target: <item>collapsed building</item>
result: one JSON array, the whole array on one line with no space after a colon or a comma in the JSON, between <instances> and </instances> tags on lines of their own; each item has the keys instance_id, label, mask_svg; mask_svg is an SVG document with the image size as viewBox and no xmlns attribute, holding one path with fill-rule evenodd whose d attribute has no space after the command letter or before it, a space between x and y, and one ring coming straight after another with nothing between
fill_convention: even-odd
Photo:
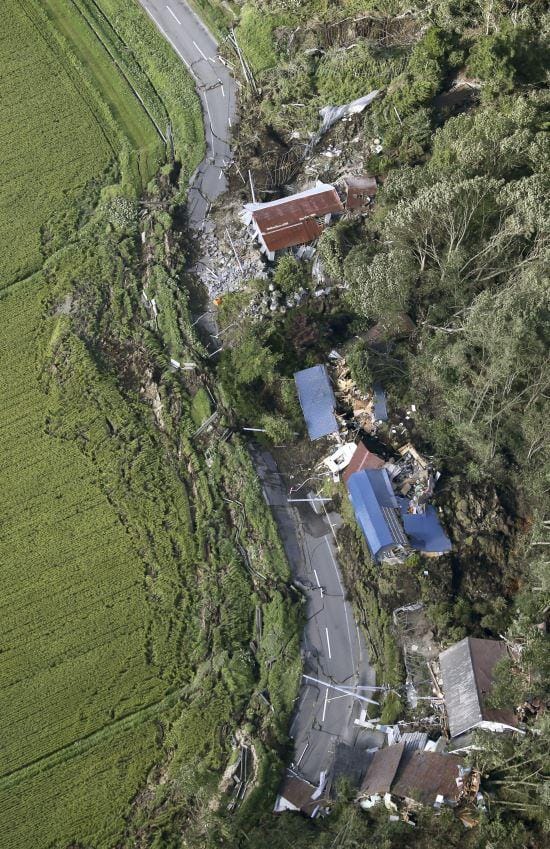
<instances>
[{"instance_id":1,"label":"collapsed building","mask_svg":"<svg viewBox=\"0 0 550 849\"><path fill-rule=\"evenodd\" d=\"M459 745L469 743L468 734L477 728L498 732L518 731L518 721L513 708L502 709L492 708L487 701L494 682L495 668L499 662L508 656L506 644L502 641L467 637L442 652L439 657L441 684L448 727L449 735Z\"/></svg>"},{"instance_id":2,"label":"collapsed building","mask_svg":"<svg viewBox=\"0 0 550 849\"><path fill-rule=\"evenodd\" d=\"M318 181L314 187L284 198L262 203L258 202L246 203L239 216L258 240L262 250L270 261L274 260L276 252L311 242L318 238L329 223L333 215L341 215L345 210L334 186Z\"/></svg>"},{"instance_id":3,"label":"collapsed building","mask_svg":"<svg viewBox=\"0 0 550 849\"><path fill-rule=\"evenodd\" d=\"M361 210L367 207L371 203L375 196L378 188L376 178L368 175L363 175L359 176L347 176L343 179L346 192L346 208L351 211Z\"/></svg>"},{"instance_id":4,"label":"collapsed building","mask_svg":"<svg viewBox=\"0 0 550 849\"><path fill-rule=\"evenodd\" d=\"M451 544L440 523L435 509L424 501L419 508L420 491L424 495L428 488L413 492L412 499L403 495L403 489L411 486L411 477L416 480L416 472L407 465L388 463L367 448L363 443L359 443L343 475L357 521L364 535L373 558L380 563L402 563L413 550L428 556L439 556L451 550ZM406 446L405 457L409 458L413 446ZM419 465L418 476L424 475L424 465Z\"/></svg>"},{"instance_id":5,"label":"collapsed building","mask_svg":"<svg viewBox=\"0 0 550 849\"><path fill-rule=\"evenodd\" d=\"M324 797L325 773L321 774L320 785L316 787L289 767L285 772L283 780L279 788L274 808L274 813L280 813L288 811L300 812L310 818L314 818L327 810L327 801Z\"/></svg>"},{"instance_id":6,"label":"collapsed building","mask_svg":"<svg viewBox=\"0 0 550 849\"><path fill-rule=\"evenodd\" d=\"M367 809L382 803L390 810L397 810L398 806L403 805L413 810L423 806L432 806L437 809L445 805L454 807L463 800L475 797L479 789L479 775L464 765L463 760L457 756L435 752L410 746L405 741L370 753L370 761L359 794L360 806Z\"/></svg>"}]
</instances>

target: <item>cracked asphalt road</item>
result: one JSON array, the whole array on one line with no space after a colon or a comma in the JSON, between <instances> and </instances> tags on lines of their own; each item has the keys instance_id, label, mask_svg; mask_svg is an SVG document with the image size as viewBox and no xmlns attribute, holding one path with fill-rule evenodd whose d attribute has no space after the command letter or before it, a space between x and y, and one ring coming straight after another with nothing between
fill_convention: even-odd
<instances>
[{"instance_id":1,"label":"cracked asphalt road","mask_svg":"<svg viewBox=\"0 0 550 849\"><path fill-rule=\"evenodd\" d=\"M171 0L167 3L160 0L140 0L141 4L194 78L202 105L205 126L206 144L206 155L191 181L188 199L189 222L194 229L201 229L211 203L228 188L224 172L231 160L230 140L231 128L236 119L236 85L227 67L218 56L218 46L215 39L195 13L184 0Z\"/></svg>"},{"instance_id":2,"label":"cracked asphalt road","mask_svg":"<svg viewBox=\"0 0 550 849\"><path fill-rule=\"evenodd\" d=\"M303 680L290 731L294 744L294 767L310 782L318 785L321 772L331 769L336 743L343 742L366 749L380 744L380 734L361 729L354 725L363 703L358 699L328 687L318 681L345 687L362 687L375 684L375 672L369 662L364 639L357 626L350 603L346 599L337 559L337 551L331 528L331 522L335 528L340 520L336 513L318 517L309 504L292 505L287 502L287 488L272 456L256 446L250 450L266 499L274 514L295 581L305 593L307 602L307 621L302 638ZM372 695L369 691L357 690L358 694L368 697ZM305 676L316 679L310 682Z\"/></svg>"}]
</instances>

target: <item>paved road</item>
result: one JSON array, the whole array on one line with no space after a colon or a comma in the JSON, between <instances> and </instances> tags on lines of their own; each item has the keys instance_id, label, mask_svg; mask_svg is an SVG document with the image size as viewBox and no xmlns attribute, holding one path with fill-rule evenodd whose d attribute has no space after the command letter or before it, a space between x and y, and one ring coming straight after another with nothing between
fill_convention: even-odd
<instances>
[{"instance_id":1,"label":"paved road","mask_svg":"<svg viewBox=\"0 0 550 849\"><path fill-rule=\"evenodd\" d=\"M216 40L184 0L140 0L142 5L195 79L203 110L206 134L206 156L191 182L188 203L190 225L197 229L202 227L212 201L227 189L224 171L231 159L230 140L231 127L236 119L236 85L228 69L218 57Z\"/></svg>"},{"instance_id":2,"label":"paved road","mask_svg":"<svg viewBox=\"0 0 550 849\"><path fill-rule=\"evenodd\" d=\"M356 625L351 606L346 600L337 559L337 553L329 521L337 525L340 517L330 513L330 519L316 515L309 504L291 505L287 502L287 488L272 456L266 451L255 448L251 452L257 472L262 483L264 494L274 513L296 584L305 591L307 602L307 620L302 639L302 652L305 676L346 688L375 684L375 673L369 662L363 637ZM362 703L355 698L304 677L290 732L295 744L294 766L309 781L318 785L321 772L330 770L336 745L339 741L364 748L380 745L380 736L360 729L354 725L354 719L359 716ZM369 691L357 690L361 695L369 697Z\"/></svg>"}]
</instances>

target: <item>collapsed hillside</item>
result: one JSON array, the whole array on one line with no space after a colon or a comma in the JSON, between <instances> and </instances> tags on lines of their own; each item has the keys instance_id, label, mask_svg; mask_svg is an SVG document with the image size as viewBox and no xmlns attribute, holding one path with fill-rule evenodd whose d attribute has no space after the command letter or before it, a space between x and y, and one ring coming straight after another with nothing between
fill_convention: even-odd
<instances>
[{"instance_id":1,"label":"collapsed hillside","mask_svg":"<svg viewBox=\"0 0 550 849\"><path fill-rule=\"evenodd\" d=\"M446 644L466 634L497 636L504 633L526 646L524 668L518 669L519 699L533 686L544 689L547 650L537 631L547 614L548 586L542 545L547 541L548 431L548 321L550 304L545 272L549 256L547 95L548 15L531 4L476 9L436 3L422 9L387 4L259 2L245 4L225 53L242 72L241 122L236 134L231 191L215 213L217 231L206 240L214 272L222 271L212 292L222 295L218 314L223 342L217 373L242 425L262 427L273 443L285 445L282 466L311 467L320 458L292 436L304 429L291 382L293 371L325 360L334 347L352 363L356 383L364 391L382 382L393 416L383 437L395 448L408 410L406 433L443 473L435 496L454 543L452 554L433 565L414 558L405 576L373 566L352 521L346 528L351 596L377 625L384 680L400 678L389 614L395 605L423 599L440 643ZM236 217L242 204L251 200L249 171L257 200L267 201L302 190L317 179L343 187L342 178L350 174L376 176L379 187L373 204L327 228L317 243L314 262L287 254L251 273L258 252ZM528 803L502 791L497 808L511 828L510 845L524 837L541 846L543 822ZM360 115L338 122L311 148L311 139L319 127L319 108L347 103L376 89L381 93ZM471 837L472 843L501 833L498 816ZM395 330L406 313L413 329L404 336ZM277 824L296 839L298 825ZM372 344L374 326L384 344ZM235 248L244 267L235 266Z\"/></svg>"}]
</instances>

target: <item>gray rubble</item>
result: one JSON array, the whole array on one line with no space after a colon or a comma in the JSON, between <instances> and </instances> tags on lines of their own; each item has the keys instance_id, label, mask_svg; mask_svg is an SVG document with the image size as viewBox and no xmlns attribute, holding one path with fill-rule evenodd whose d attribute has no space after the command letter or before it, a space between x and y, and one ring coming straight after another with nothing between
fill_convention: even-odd
<instances>
[{"instance_id":1,"label":"gray rubble","mask_svg":"<svg viewBox=\"0 0 550 849\"><path fill-rule=\"evenodd\" d=\"M252 279L264 279L268 277L264 261L246 228L242 226L239 220L230 222L228 227L215 223L214 219L208 219L199 239L201 257L193 270L206 288L211 299L215 298L236 290L242 286L243 282Z\"/></svg>"}]
</instances>

